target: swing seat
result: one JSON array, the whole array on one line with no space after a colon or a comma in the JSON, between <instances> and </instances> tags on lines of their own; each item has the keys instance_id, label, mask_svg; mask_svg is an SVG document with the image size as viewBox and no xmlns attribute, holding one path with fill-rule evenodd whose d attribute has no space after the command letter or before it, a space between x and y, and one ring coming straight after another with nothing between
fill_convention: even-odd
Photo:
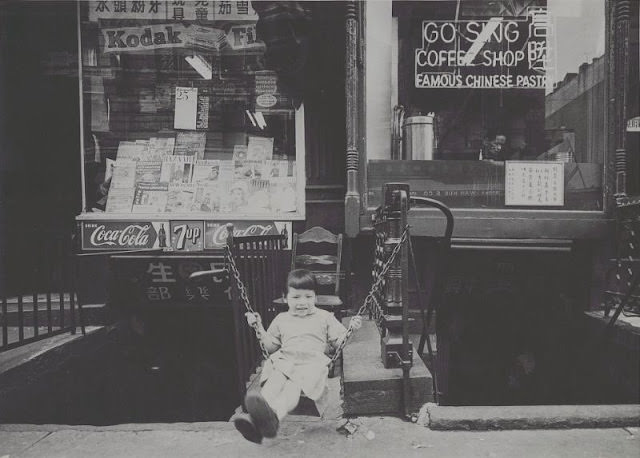
<instances>
[{"instance_id":1,"label":"swing seat","mask_svg":"<svg viewBox=\"0 0 640 458\"><path fill-rule=\"evenodd\" d=\"M304 395L301 395L300 401L295 409L289 414L291 415L320 417L321 416L317 409L315 402ZM263 366L261 365L251 377L247 385L247 393L252 392L260 392L260 378ZM243 399L242 404L242 408L244 412L247 412Z\"/></svg>"}]
</instances>

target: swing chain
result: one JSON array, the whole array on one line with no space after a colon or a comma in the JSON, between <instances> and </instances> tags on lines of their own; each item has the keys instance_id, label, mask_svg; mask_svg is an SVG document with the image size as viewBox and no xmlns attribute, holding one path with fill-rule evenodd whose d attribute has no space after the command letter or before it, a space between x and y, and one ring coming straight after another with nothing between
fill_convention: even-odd
<instances>
[{"instance_id":1,"label":"swing chain","mask_svg":"<svg viewBox=\"0 0 640 458\"><path fill-rule=\"evenodd\" d=\"M248 313L256 314L250 303L245 286L240 277L240 273L237 267L235 260L232 255L230 247L225 244L225 257L229 265L240 295L240 298L245 308ZM261 338L261 331L257 321L250 325L255 330L256 338L262 351L263 357L265 360L269 357L269 353L266 348Z\"/></svg>"},{"instance_id":2,"label":"swing chain","mask_svg":"<svg viewBox=\"0 0 640 458\"><path fill-rule=\"evenodd\" d=\"M362 305L354 316L362 316L369 307L375 299L376 313L382 317L382 311L375 295L384 281L384 277L405 242L407 241L409 232L409 225L406 225L400 239L393 249L388 258L383 265L378 275ZM240 295L240 298L245 308L248 313L256 314L250 303L244 283L242 282L238 268L229 246L225 246L225 257L230 268ZM352 323L349 323L346 333L340 344L333 355L329 364L332 366L340 355L354 330ZM254 330L265 360L269 357L269 353L264 345L260 336L261 332L258 323L254 322L251 326Z\"/></svg>"},{"instance_id":3,"label":"swing chain","mask_svg":"<svg viewBox=\"0 0 640 458\"><path fill-rule=\"evenodd\" d=\"M388 258L385 262L370 290L362 305L354 316L362 316L375 298L375 295L383 282L386 274L398 253L401 249L403 244L407 241L409 232L409 225L406 225L400 239L393 249ZM354 330L352 323L350 322L345 335L331 359L330 365L333 365L342 352ZM379 312L382 313L379 304L376 299L376 304Z\"/></svg>"}]
</instances>

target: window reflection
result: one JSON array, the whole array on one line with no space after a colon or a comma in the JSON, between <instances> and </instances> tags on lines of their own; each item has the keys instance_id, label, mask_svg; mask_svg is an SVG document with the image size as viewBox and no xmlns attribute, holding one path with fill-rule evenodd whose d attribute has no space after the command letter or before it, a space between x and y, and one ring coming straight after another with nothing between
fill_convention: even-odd
<instances>
[{"instance_id":1,"label":"window reflection","mask_svg":"<svg viewBox=\"0 0 640 458\"><path fill-rule=\"evenodd\" d=\"M454 206L500 208L505 206L504 161L552 161L565 163L565 209L598 210L602 209L602 179L605 145L605 0L507 0L497 1L459 0L455 1L394 1L393 5L392 70L392 85L398 89L392 92L392 137L390 159L429 160L435 164L421 165L430 180L421 180L417 188ZM371 163L370 175L375 181L378 167Z\"/></svg>"}]
</instances>

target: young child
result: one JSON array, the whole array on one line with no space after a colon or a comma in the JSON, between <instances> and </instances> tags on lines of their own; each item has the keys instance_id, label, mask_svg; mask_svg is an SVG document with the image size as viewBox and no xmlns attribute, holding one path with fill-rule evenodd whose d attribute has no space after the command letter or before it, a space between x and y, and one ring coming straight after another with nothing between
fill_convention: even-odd
<instances>
[{"instance_id":1,"label":"young child","mask_svg":"<svg viewBox=\"0 0 640 458\"><path fill-rule=\"evenodd\" d=\"M346 328L329 312L315 308L317 281L312 272L304 269L298 269L290 272L287 279L287 297L288 311L277 314L266 332L258 314L246 313L247 320L250 325L257 323L259 328L258 337L270 354L263 367L260 379L261 388L260 392L248 392L245 398L245 407L249 413L234 416L233 421L236 428L247 439L256 443L261 443L263 437L272 438L276 436L280 421L296 407L302 394L315 401L317 406L326 396L329 358L325 353L329 345L336 349L346 336ZM361 327L362 322L359 316L352 317L351 326L356 329ZM322 412L322 405L317 409Z\"/></svg>"}]
</instances>

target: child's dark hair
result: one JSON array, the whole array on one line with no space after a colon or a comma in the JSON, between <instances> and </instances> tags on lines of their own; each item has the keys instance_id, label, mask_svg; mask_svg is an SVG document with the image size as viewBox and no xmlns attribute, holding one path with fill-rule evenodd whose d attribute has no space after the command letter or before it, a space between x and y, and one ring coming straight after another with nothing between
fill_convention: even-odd
<instances>
[{"instance_id":1,"label":"child's dark hair","mask_svg":"<svg viewBox=\"0 0 640 458\"><path fill-rule=\"evenodd\" d=\"M317 290L317 280L315 275L310 271L306 269L296 269L291 271L288 275L287 280L287 288L303 289L307 289L315 291Z\"/></svg>"}]
</instances>

